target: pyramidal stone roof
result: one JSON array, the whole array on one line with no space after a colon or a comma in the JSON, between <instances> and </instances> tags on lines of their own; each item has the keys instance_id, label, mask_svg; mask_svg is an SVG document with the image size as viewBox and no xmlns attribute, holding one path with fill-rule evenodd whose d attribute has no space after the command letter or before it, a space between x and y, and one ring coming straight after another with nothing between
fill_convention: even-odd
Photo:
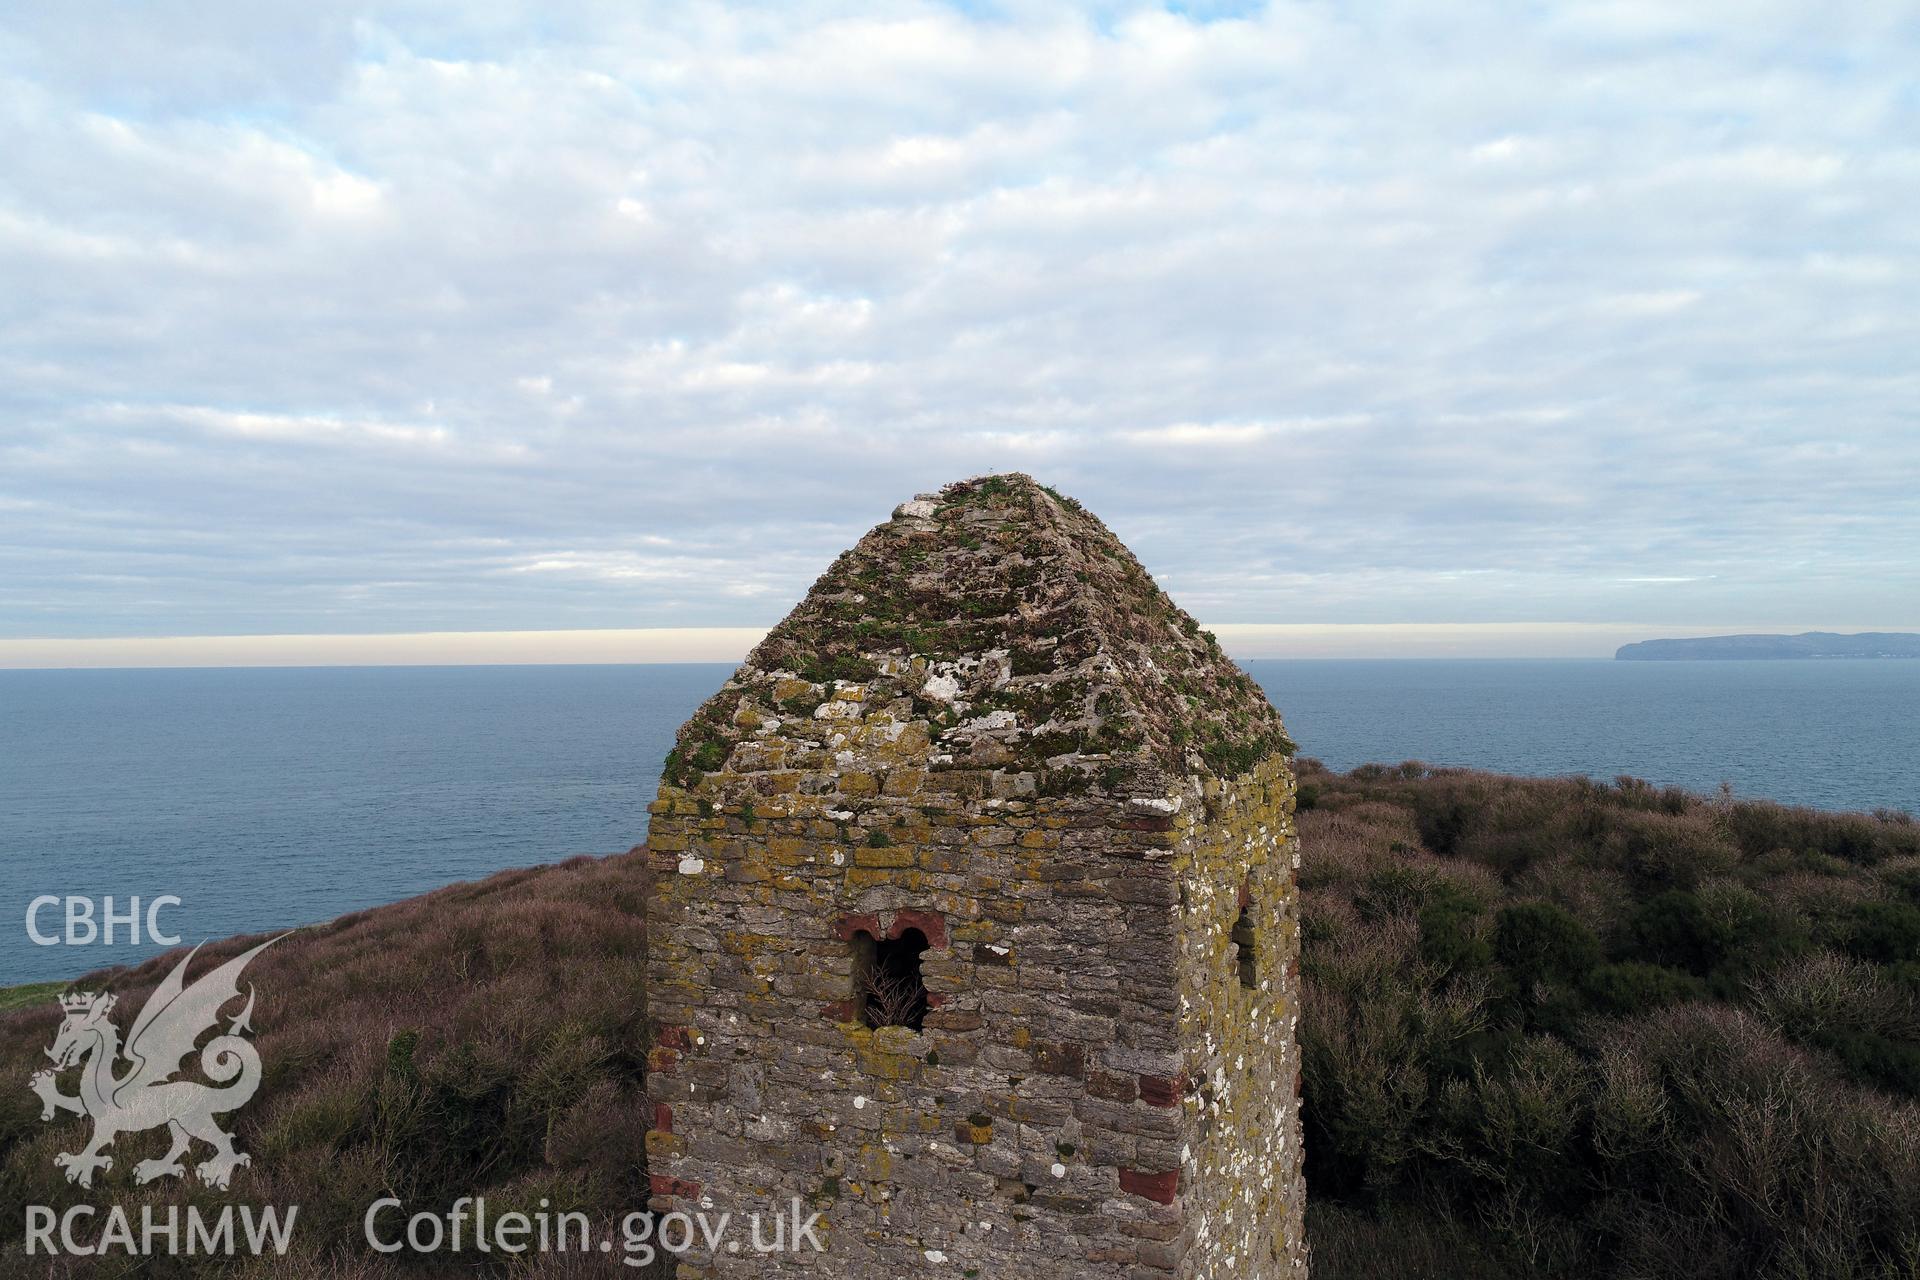
<instances>
[{"instance_id":1,"label":"pyramidal stone roof","mask_svg":"<svg viewBox=\"0 0 1920 1280\"><path fill-rule=\"evenodd\" d=\"M1169 597L1102 522L1071 499L1016 473L976 477L906 502L840 557L681 731L665 768L667 784L714 792L752 781L761 793L796 796L834 791L837 773L919 756L930 785L909 800L1086 795L1140 800L1185 795L1209 777L1234 778L1274 752L1292 754L1280 717L1257 684Z\"/></svg>"}]
</instances>

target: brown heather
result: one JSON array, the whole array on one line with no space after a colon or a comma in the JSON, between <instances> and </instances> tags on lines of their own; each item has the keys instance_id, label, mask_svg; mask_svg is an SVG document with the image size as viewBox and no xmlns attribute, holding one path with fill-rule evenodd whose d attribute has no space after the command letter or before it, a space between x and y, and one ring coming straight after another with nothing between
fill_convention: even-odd
<instances>
[{"instance_id":1,"label":"brown heather","mask_svg":"<svg viewBox=\"0 0 1920 1280\"><path fill-rule=\"evenodd\" d=\"M541 1199L589 1214L603 1230L645 1203L645 865L642 857L623 855L509 872L298 931L257 958L245 974L258 992L254 1021L265 1074L255 1102L225 1120L253 1161L226 1194L173 1180L137 1189L131 1181L134 1163L164 1151L164 1132L122 1136L114 1145L115 1166L90 1193L67 1184L51 1158L84 1142L88 1122L68 1115L42 1124L38 1099L25 1088L60 1020L53 998L0 1015L0 1195L0 1274L152 1277L203 1274L208 1264L187 1259L71 1259L57 1267L20 1256L24 1205L119 1204L137 1219L142 1205L298 1204L297 1256L234 1267L225 1274L309 1279L387 1275L473 1274L475 1255L391 1267L362 1244L362 1216L371 1201L394 1194L414 1209L442 1211L461 1195L485 1195L491 1212L535 1209ZM112 990L136 1008L183 952L138 965L87 976L75 988ZM195 974L261 940L259 935L210 943L195 962ZM540 1275L568 1274L551 1258ZM608 1275L606 1259L594 1257L595 1274Z\"/></svg>"}]
</instances>

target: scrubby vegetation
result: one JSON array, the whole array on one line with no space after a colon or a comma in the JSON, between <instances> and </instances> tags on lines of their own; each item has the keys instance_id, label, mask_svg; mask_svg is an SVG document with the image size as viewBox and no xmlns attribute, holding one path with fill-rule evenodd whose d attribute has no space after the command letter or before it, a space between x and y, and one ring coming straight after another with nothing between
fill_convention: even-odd
<instances>
[{"instance_id":1,"label":"scrubby vegetation","mask_svg":"<svg viewBox=\"0 0 1920 1280\"><path fill-rule=\"evenodd\" d=\"M1839 815L1660 790L1639 781L1527 780L1409 765L1336 775L1301 761L1305 1116L1315 1280L1515 1280L1519 1277L1890 1280L1920 1276L1920 826L1901 814ZM495 1213L550 1204L589 1213L600 1236L645 1201L644 862L627 856L498 875L301 932L254 961L257 1041L268 1073L256 1102L231 1117L241 1148L255 1154L243 1200L301 1206L297 1258L236 1263L235 1274L298 1277L516 1273L508 1259L370 1258L361 1242L361 1213L384 1194L433 1209L482 1193ZM63 1180L51 1157L83 1143L83 1121L43 1122L26 1082L58 1025L53 983L0 1010L0 1131L0 1250L19 1249L22 1206L89 1199ZM133 1187L132 1165L165 1145L150 1134L121 1138L104 1187L114 1204L225 1203L234 1197L175 1182ZM111 1260L68 1263L72 1275L194 1275L204 1261ZM143 1001L171 958L74 983ZM546 1258L538 1275L604 1274L603 1260ZM201 963L235 956L258 936L209 945ZM0 1274L51 1274L5 1254Z\"/></svg>"},{"instance_id":2,"label":"scrubby vegetation","mask_svg":"<svg viewBox=\"0 0 1920 1280\"><path fill-rule=\"evenodd\" d=\"M1302 762L1305 1118L1316 1280L1434 1277L1913 1277L1920 1274L1920 826L1902 814L1842 815L1690 795L1637 781L1527 780L1409 765L1335 775Z\"/></svg>"},{"instance_id":3,"label":"scrubby vegetation","mask_svg":"<svg viewBox=\"0 0 1920 1280\"><path fill-rule=\"evenodd\" d=\"M618 1220L647 1203L644 1142L651 1113L645 1098L645 859L624 855L504 873L301 931L262 953L245 972L258 994L253 1023L265 1074L254 1102L224 1119L253 1161L225 1194L174 1178L137 1188L133 1166L167 1147L164 1131L124 1135L114 1144L115 1166L89 1192L67 1184L52 1157L85 1145L88 1123L69 1114L43 1124L38 1100L25 1086L61 1021L53 987L0 1019L0 1275L174 1276L205 1272L205 1259L77 1259L58 1265L20 1257L24 1205L118 1204L138 1220L142 1205L300 1205L294 1258L265 1257L239 1273L288 1277L512 1273L497 1253L490 1271L475 1273L476 1256L371 1255L363 1241L362 1216L373 1201L392 1194L414 1209L442 1212L460 1196L484 1195L493 1214L534 1211L541 1201L589 1215L597 1237L619 1238ZM137 1008L179 956L175 953L139 966L89 976L73 987L112 991ZM209 944L194 965L195 976L263 939L259 935ZM570 1275L568 1260L549 1255L538 1274ZM608 1274L607 1261L582 1258L580 1274Z\"/></svg>"}]
</instances>

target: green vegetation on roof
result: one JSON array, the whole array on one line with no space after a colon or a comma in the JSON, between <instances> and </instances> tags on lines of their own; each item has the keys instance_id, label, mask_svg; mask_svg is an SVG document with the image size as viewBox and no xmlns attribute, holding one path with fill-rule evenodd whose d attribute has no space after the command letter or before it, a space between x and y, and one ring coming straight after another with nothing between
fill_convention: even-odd
<instances>
[{"instance_id":1,"label":"green vegetation on roof","mask_svg":"<svg viewBox=\"0 0 1920 1280\"><path fill-rule=\"evenodd\" d=\"M1012 713L1015 730L1005 767L1084 774L1079 780L1053 776L1055 788L1120 793L1164 791L1166 780L1196 774L1240 776L1269 755L1295 750L1265 694L1159 586L1105 525L1073 501L1019 473L961 481L903 508L835 560L806 596L751 654L746 665L683 729L665 773L674 785L691 786L721 766L748 732L734 722L743 704L794 718L794 733L840 682L870 686L868 704L897 700L944 736L963 731L964 721L995 712ZM956 686L943 697L928 694L929 680ZM784 675L810 686L800 695L781 682Z\"/></svg>"}]
</instances>

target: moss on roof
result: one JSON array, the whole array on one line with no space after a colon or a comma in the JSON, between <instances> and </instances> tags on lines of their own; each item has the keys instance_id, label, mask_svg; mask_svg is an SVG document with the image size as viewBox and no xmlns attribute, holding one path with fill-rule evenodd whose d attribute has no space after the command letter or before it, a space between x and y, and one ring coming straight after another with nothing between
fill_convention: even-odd
<instances>
[{"instance_id":1,"label":"moss on roof","mask_svg":"<svg viewBox=\"0 0 1920 1280\"><path fill-rule=\"evenodd\" d=\"M1017 473L974 478L907 502L835 561L720 692L684 727L668 764L668 780L686 786L728 761L734 746L752 733L736 723L744 706L783 717L799 734L842 681L862 686L864 705L897 703L902 718L926 723L935 756L955 766L1031 771L1051 789L1131 795L1166 794L1174 780L1194 775L1236 776L1273 752L1292 753L1279 716L1257 684L1158 585L1104 524L1072 499Z\"/></svg>"}]
</instances>

